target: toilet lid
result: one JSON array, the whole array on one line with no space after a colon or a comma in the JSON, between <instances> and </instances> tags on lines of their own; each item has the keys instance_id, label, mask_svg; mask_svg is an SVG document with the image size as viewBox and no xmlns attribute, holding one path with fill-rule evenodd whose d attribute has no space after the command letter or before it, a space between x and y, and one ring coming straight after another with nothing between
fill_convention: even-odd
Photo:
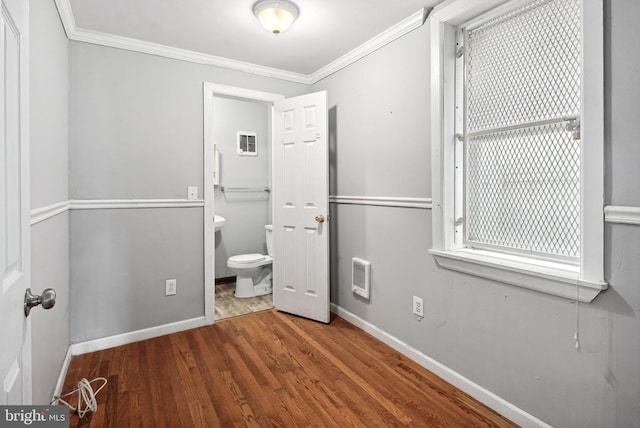
<instances>
[{"instance_id":1,"label":"toilet lid","mask_svg":"<svg viewBox=\"0 0 640 428\"><path fill-rule=\"evenodd\" d=\"M265 258L265 256L261 254L255 253L251 253L253 254L246 254L234 256L230 258L230 261L237 263L253 263L263 261Z\"/></svg>"}]
</instances>

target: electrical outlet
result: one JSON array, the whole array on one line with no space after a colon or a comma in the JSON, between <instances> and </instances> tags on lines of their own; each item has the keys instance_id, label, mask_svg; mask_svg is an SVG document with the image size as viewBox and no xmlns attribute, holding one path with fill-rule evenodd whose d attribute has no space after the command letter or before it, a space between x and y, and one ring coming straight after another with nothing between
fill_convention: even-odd
<instances>
[{"instance_id":1,"label":"electrical outlet","mask_svg":"<svg viewBox=\"0 0 640 428\"><path fill-rule=\"evenodd\" d=\"M177 280L175 279L169 279L171 280L166 280L165 293L166 296L175 295L177 294Z\"/></svg>"},{"instance_id":2,"label":"electrical outlet","mask_svg":"<svg viewBox=\"0 0 640 428\"><path fill-rule=\"evenodd\" d=\"M196 200L198 197L198 188L196 187L188 187L188 200Z\"/></svg>"},{"instance_id":3,"label":"electrical outlet","mask_svg":"<svg viewBox=\"0 0 640 428\"><path fill-rule=\"evenodd\" d=\"M419 297L415 296L413 296L413 314L418 315L416 316L424 317L424 314L423 299Z\"/></svg>"}]
</instances>

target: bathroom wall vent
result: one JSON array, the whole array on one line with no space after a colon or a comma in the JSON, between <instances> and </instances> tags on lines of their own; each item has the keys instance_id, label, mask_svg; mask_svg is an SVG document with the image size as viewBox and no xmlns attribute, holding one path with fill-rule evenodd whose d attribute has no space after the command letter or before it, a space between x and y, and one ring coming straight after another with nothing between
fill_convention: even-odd
<instances>
[{"instance_id":1,"label":"bathroom wall vent","mask_svg":"<svg viewBox=\"0 0 640 428\"><path fill-rule=\"evenodd\" d=\"M368 300L370 296L370 262L354 257L352 260L352 292Z\"/></svg>"},{"instance_id":2,"label":"bathroom wall vent","mask_svg":"<svg viewBox=\"0 0 640 428\"><path fill-rule=\"evenodd\" d=\"M239 131L237 134L237 154L244 156L257 156L257 133L253 132Z\"/></svg>"}]
</instances>

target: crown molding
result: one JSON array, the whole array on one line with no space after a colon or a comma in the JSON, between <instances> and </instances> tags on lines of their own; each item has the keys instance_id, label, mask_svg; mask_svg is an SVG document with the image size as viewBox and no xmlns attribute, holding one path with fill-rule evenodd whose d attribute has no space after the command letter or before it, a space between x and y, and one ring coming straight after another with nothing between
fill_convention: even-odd
<instances>
[{"instance_id":1,"label":"crown molding","mask_svg":"<svg viewBox=\"0 0 640 428\"><path fill-rule=\"evenodd\" d=\"M140 40L84 29L77 29L69 38L75 41L83 42L126 50L194 63L214 66L227 69L299 83L308 84L308 79L306 75L235 60L201 53Z\"/></svg>"},{"instance_id":2,"label":"crown molding","mask_svg":"<svg viewBox=\"0 0 640 428\"><path fill-rule=\"evenodd\" d=\"M212 66L303 84L311 85L342 69L421 26L425 21L430 10L426 8L420 10L351 51L313 73L308 75L259 65L159 44L86 29L78 28L76 24L70 0L54 0L68 39L77 41L153 55L183 61Z\"/></svg>"},{"instance_id":3,"label":"crown molding","mask_svg":"<svg viewBox=\"0 0 640 428\"><path fill-rule=\"evenodd\" d=\"M66 34L67 38L71 39L73 34L76 32L77 28L71 5L69 0L54 0Z\"/></svg>"},{"instance_id":4,"label":"crown molding","mask_svg":"<svg viewBox=\"0 0 640 428\"><path fill-rule=\"evenodd\" d=\"M346 67L416 29L423 25L427 18L431 9L427 8L423 8L397 24L389 28L356 48L313 73L308 76L311 84L315 83Z\"/></svg>"}]
</instances>

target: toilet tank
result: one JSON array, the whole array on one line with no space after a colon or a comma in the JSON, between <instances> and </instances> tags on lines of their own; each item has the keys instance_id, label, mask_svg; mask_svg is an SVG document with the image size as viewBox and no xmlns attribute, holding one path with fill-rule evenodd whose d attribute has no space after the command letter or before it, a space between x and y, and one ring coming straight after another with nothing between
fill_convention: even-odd
<instances>
[{"instance_id":1,"label":"toilet tank","mask_svg":"<svg viewBox=\"0 0 640 428\"><path fill-rule=\"evenodd\" d=\"M265 225L266 237L267 254L271 256L273 256L273 232L272 234L273 229L272 225Z\"/></svg>"}]
</instances>

